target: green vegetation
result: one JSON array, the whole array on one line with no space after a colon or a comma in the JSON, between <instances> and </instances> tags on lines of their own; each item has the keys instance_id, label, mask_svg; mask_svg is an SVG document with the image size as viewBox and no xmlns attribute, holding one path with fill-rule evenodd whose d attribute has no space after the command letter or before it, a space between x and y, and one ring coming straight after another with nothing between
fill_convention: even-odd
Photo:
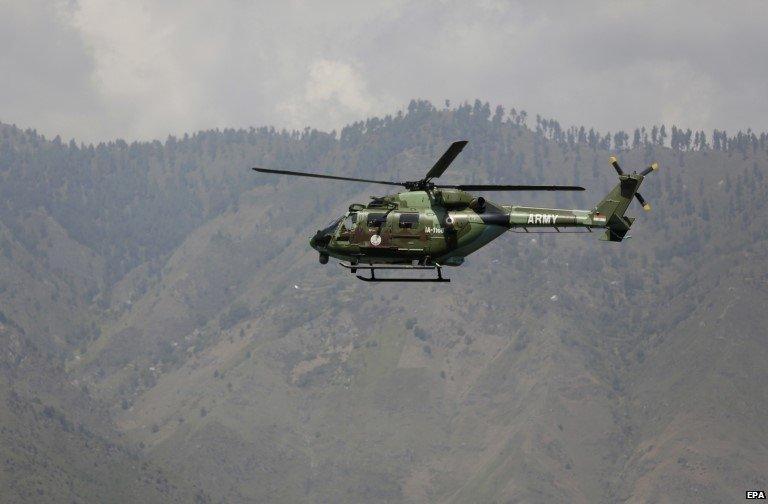
<instances>
[{"instance_id":1,"label":"green vegetation","mask_svg":"<svg viewBox=\"0 0 768 504\"><path fill-rule=\"evenodd\" d=\"M425 101L413 101L404 113L357 122L337 133L277 131L271 128L207 131L165 141L76 145L0 124L0 401L9 407L0 409L0 501L65 502L382 502L551 501L556 502L687 501L694 487L702 501L732 501L766 474L766 367L768 216L766 209L768 135L754 132L695 132L668 125L608 134L478 102L440 111ZM469 258L446 286L366 285L333 265L319 266L307 238L355 201L363 202L380 187L266 177L249 171L253 165L383 179L414 179L457 138L471 141L444 179L459 183L576 183L589 188L585 194L488 194L495 201L585 208L595 203L616 180L607 156L617 154L624 169L637 170L657 159L662 172L645 180L642 193L655 209L650 214L633 205L633 238L618 246L599 242L596 235L508 234Z\"/></svg>"}]
</instances>

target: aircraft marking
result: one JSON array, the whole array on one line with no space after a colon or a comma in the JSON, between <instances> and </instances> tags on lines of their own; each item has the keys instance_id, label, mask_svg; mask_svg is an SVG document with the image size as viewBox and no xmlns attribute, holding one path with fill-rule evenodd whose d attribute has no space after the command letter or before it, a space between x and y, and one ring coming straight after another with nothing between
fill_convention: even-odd
<instances>
[{"instance_id":1,"label":"aircraft marking","mask_svg":"<svg viewBox=\"0 0 768 504\"><path fill-rule=\"evenodd\" d=\"M556 221L559 216L556 214L535 214L529 213L528 217L527 224L548 224L555 225Z\"/></svg>"}]
</instances>

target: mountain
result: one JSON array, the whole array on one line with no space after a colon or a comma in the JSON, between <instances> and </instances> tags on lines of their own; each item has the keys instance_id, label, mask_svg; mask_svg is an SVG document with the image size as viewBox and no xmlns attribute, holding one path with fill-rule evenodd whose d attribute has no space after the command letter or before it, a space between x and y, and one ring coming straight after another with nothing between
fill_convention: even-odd
<instances>
[{"instance_id":1,"label":"mountain","mask_svg":"<svg viewBox=\"0 0 768 504\"><path fill-rule=\"evenodd\" d=\"M77 145L8 126L0 127L0 306L5 340L24 341L35 365L7 359L6 376L25 375L4 381L5 401L22 396L25 406L10 410L12 431L3 430L2 461L25 439L18 425L47 432L55 440L82 423L98 434L99 443L73 438L72 445L34 445L45 456L67 461L100 456L110 445L121 454L114 470L132 482L160 470L164 476L142 486L147 501L202 499L217 502L721 502L742 498L744 490L765 488L768 469L766 406L768 301L766 184L768 136L749 132L704 134L656 128L612 135L572 128L538 117L530 128L524 112L495 110L482 102L439 111L427 102L413 102L406 113L358 122L337 133L276 131L270 128L202 132L161 142ZM382 187L266 176L249 171L250 166L319 171L368 178L414 179L424 173L450 142L463 137L471 142L442 179L459 182L584 184L586 194L489 194L493 201L590 208L616 181L607 156L617 153L624 169L640 169L656 159L663 169L648 177L641 192L654 208L649 214L636 207L632 238L620 244L599 242L596 234L507 234L446 273L454 282L445 285L363 284L333 264L320 266L307 238L355 201L364 202ZM112 489L105 474L58 461L74 470L70 480L88 479L88 493L77 494L82 501L98 501ZM53 462L13 467L27 481L50 481ZM32 483L12 495L34 502ZM113 501L136 501L129 484Z\"/></svg>"},{"instance_id":2,"label":"mountain","mask_svg":"<svg viewBox=\"0 0 768 504\"><path fill-rule=\"evenodd\" d=\"M207 497L204 492L148 460L137 451L126 447L121 433L112 428L107 409L89 397L87 386L78 387L77 380L69 380L63 372L44 357L20 328L6 319L0 322L0 401L4 407L0 411L0 469L0 502L207 502Z\"/></svg>"}]
</instances>

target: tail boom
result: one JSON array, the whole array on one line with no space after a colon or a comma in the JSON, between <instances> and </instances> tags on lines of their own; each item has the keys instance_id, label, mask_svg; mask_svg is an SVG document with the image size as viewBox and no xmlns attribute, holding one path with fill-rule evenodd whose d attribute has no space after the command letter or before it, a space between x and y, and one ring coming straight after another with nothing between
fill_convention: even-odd
<instances>
[{"instance_id":1,"label":"tail boom","mask_svg":"<svg viewBox=\"0 0 768 504\"><path fill-rule=\"evenodd\" d=\"M659 168L657 163L653 163L640 173L624 173L615 157L611 157L611 163L619 177L619 183L591 210L545 208L504 205L492 213L478 215L476 218L484 223L509 228L524 228L552 227L556 229L568 227L605 228L605 233L601 236L601 240L619 242L625 238L635 219L624 215L633 199L637 199L647 212L651 207L637 191L645 176Z\"/></svg>"},{"instance_id":2,"label":"tail boom","mask_svg":"<svg viewBox=\"0 0 768 504\"><path fill-rule=\"evenodd\" d=\"M658 165L654 163L646 172L626 174L620 171L619 182L592 210L577 210L514 206L504 206L504 215L498 214L494 216L495 222L485 222L491 224L503 225L509 228L534 228L543 227L560 228L571 227L604 228L605 232L600 239L606 241L620 242L625 238L635 219L624 215L633 199L637 197L644 209L649 210L651 206L636 192L648 171L658 169ZM483 217L483 221L491 217Z\"/></svg>"},{"instance_id":3,"label":"tail boom","mask_svg":"<svg viewBox=\"0 0 768 504\"><path fill-rule=\"evenodd\" d=\"M512 228L563 227L603 227L605 224L605 220L603 220L592 211L587 210L546 208L515 206L507 207L508 215L508 227Z\"/></svg>"}]
</instances>

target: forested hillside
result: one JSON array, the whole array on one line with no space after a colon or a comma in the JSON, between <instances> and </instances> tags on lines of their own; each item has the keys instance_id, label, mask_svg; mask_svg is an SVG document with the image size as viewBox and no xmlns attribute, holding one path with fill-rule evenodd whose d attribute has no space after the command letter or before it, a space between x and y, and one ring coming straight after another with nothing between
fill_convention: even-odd
<instances>
[{"instance_id":1,"label":"forested hillside","mask_svg":"<svg viewBox=\"0 0 768 504\"><path fill-rule=\"evenodd\" d=\"M112 488L109 473L126 475L116 498L124 501L301 502L720 502L741 499L746 489L765 488L768 471L767 373L768 306L768 135L750 132L696 132L669 125L612 133L600 132L482 103L441 108L415 100L404 113L352 124L339 132L288 132L269 129L209 131L148 143L113 142L86 146L0 124L0 347L2 351L0 476L27 483L1 486L0 500L55 500L98 501ZM579 194L488 193L493 201L590 209L617 180L607 158L615 153L625 169L639 170L655 159L662 169L646 178L642 191L654 211L633 207L632 238L620 244L599 242L596 234L507 234L448 272L454 283L436 286L363 284L334 264L320 266L307 238L355 201L365 202L382 187L282 178L253 173L250 166L326 172L353 177L411 179L420 177L454 139L471 142L443 178L446 182L580 184L589 190ZM73 464L86 456L98 471Z\"/></svg>"}]
</instances>

